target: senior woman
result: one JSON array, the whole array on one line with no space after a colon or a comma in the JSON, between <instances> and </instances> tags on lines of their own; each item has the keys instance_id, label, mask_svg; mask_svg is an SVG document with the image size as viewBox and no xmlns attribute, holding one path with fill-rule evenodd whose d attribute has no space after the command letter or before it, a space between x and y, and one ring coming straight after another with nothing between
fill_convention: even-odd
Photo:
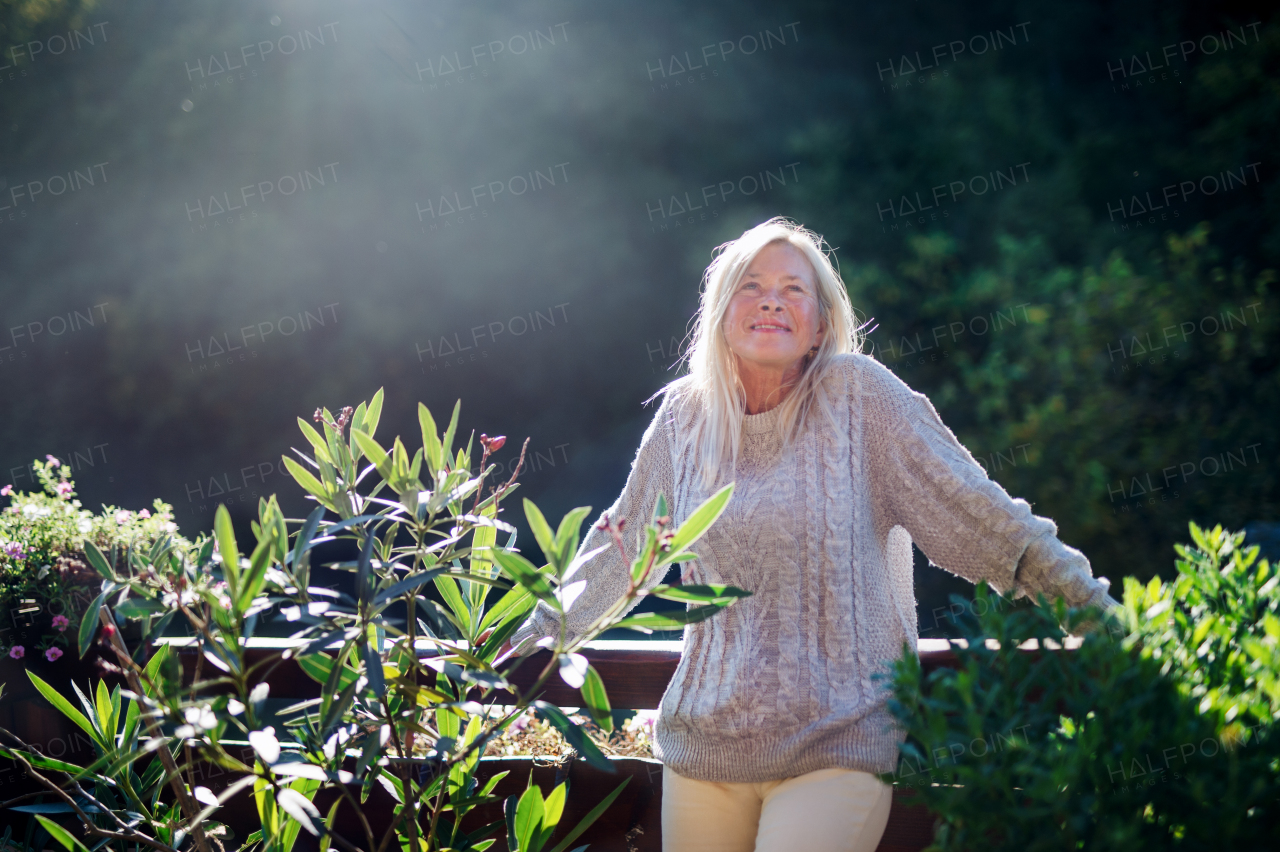
<instances>
[{"instance_id":1,"label":"senior woman","mask_svg":"<svg viewBox=\"0 0 1280 852\"><path fill-rule=\"evenodd\" d=\"M977 583L984 579L1003 594L1062 596L1071 605L1115 606L1106 578L1094 578L1084 555L1057 540L1055 524L997 486L941 421L931 403L860 349L849 297L818 235L788 220L775 217L721 247L706 272L687 375L670 383L643 438L625 488L606 516L646 520L659 494L667 495L676 524L725 482L737 482L727 508L694 548L700 558L684 564L683 582L732 584L754 594L708 620L686 627L682 659L660 705L654 751L664 764L663 847L668 852L875 850L888 820L892 790L873 773L894 771L903 733L886 709L887 689L871 677L918 640L910 544L914 541L934 564ZM579 569L588 585L565 616L568 635L581 631L625 592L630 573L612 546ZM518 654L531 652L538 638L559 634L556 613L541 605L511 640ZM593 525L581 553L605 543L607 532ZM629 559L638 542L627 540Z\"/></svg>"}]
</instances>

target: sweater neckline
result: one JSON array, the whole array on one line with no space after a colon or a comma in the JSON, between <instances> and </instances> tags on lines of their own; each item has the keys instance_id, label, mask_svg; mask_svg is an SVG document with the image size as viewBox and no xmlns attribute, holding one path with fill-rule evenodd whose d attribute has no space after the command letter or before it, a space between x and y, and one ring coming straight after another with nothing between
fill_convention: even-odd
<instances>
[{"instance_id":1,"label":"sweater neckline","mask_svg":"<svg viewBox=\"0 0 1280 852\"><path fill-rule=\"evenodd\" d=\"M761 435L775 430L779 422L781 405L777 405L767 411L756 414L744 414L743 423L743 433L750 435Z\"/></svg>"}]
</instances>

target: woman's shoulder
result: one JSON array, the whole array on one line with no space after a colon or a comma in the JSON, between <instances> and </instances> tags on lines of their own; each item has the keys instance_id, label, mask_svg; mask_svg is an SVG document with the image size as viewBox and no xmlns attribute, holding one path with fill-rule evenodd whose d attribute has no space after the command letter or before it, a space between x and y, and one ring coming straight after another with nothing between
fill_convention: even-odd
<instances>
[{"instance_id":1,"label":"woman's shoulder","mask_svg":"<svg viewBox=\"0 0 1280 852\"><path fill-rule=\"evenodd\" d=\"M684 376L665 385L647 401L659 400L650 428L665 427L674 430L678 423L683 423L691 419L700 410L700 403L692 391L690 377Z\"/></svg>"},{"instance_id":2,"label":"woman's shoulder","mask_svg":"<svg viewBox=\"0 0 1280 852\"><path fill-rule=\"evenodd\" d=\"M891 370L872 356L862 353L844 353L833 356L828 375L829 379L843 380L844 392L850 395L858 393L864 396L883 397L896 397L913 396L918 395Z\"/></svg>"}]
</instances>

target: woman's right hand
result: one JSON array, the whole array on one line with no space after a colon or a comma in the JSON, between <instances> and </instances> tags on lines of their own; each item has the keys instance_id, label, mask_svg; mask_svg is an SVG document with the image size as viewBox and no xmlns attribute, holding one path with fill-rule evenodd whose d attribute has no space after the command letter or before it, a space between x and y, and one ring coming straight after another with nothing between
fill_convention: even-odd
<instances>
[{"instance_id":1,"label":"woman's right hand","mask_svg":"<svg viewBox=\"0 0 1280 852\"><path fill-rule=\"evenodd\" d=\"M515 650L509 639L502 644L494 661L495 664L504 660ZM475 644L479 646L484 644L493 631L493 627L481 633L477 639Z\"/></svg>"}]
</instances>

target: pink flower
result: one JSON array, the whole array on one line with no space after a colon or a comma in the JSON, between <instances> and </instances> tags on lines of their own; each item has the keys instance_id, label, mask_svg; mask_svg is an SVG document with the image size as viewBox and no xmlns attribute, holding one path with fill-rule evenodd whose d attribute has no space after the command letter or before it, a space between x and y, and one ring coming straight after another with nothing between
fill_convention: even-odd
<instances>
[{"instance_id":1,"label":"pink flower","mask_svg":"<svg viewBox=\"0 0 1280 852\"><path fill-rule=\"evenodd\" d=\"M51 662L55 661L63 655L63 651L56 647L51 647L45 651L45 658Z\"/></svg>"},{"instance_id":2,"label":"pink flower","mask_svg":"<svg viewBox=\"0 0 1280 852\"><path fill-rule=\"evenodd\" d=\"M48 463L50 467L55 468L59 467L62 463L56 457L51 454L47 454L46 457Z\"/></svg>"},{"instance_id":3,"label":"pink flower","mask_svg":"<svg viewBox=\"0 0 1280 852\"><path fill-rule=\"evenodd\" d=\"M70 496L73 489L71 483L64 481L56 483L55 490L58 496L64 498Z\"/></svg>"},{"instance_id":4,"label":"pink flower","mask_svg":"<svg viewBox=\"0 0 1280 852\"><path fill-rule=\"evenodd\" d=\"M12 496L14 492L12 484L7 484L0 489L0 495L5 496Z\"/></svg>"},{"instance_id":5,"label":"pink flower","mask_svg":"<svg viewBox=\"0 0 1280 852\"><path fill-rule=\"evenodd\" d=\"M8 656L13 659L22 659L25 655L25 648L20 645L16 645L9 648Z\"/></svg>"},{"instance_id":6,"label":"pink flower","mask_svg":"<svg viewBox=\"0 0 1280 852\"><path fill-rule=\"evenodd\" d=\"M12 559L19 560L26 558L25 546L22 543L14 541L6 541L3 545L3 552Z\"/></svg>"},{"instance_id":7,"label":"pink flower","mask_svg":"<svg viewBox=\"0 0 1280 852\"><path fill-rule=\"evenodd\" d=\"M64 615L59 614L54 616L52 619L52 626L59 631L65 631L69 625L69 619Z\"/></svg>"},{"instance_id":8,"label":"pink flower","mask_svg":"<svg viewBox=\"0 0 1280 852\"><path fill-rule=\"evenodd\" d=\"M144 508L137 513L139 518L148 518L152 516L149 510Z\"/></svg>"},{"instance_id":9,"label":"pink flower","mask_svg":"<svg viewBox=\"0 0 1280 852\"><path fill-rule=\"evenodd\" d=\"M115 519L118 524L124 524L129 521L131 514L128 510L122 509L115 512Z\"/></svg>"}]
</instances>

